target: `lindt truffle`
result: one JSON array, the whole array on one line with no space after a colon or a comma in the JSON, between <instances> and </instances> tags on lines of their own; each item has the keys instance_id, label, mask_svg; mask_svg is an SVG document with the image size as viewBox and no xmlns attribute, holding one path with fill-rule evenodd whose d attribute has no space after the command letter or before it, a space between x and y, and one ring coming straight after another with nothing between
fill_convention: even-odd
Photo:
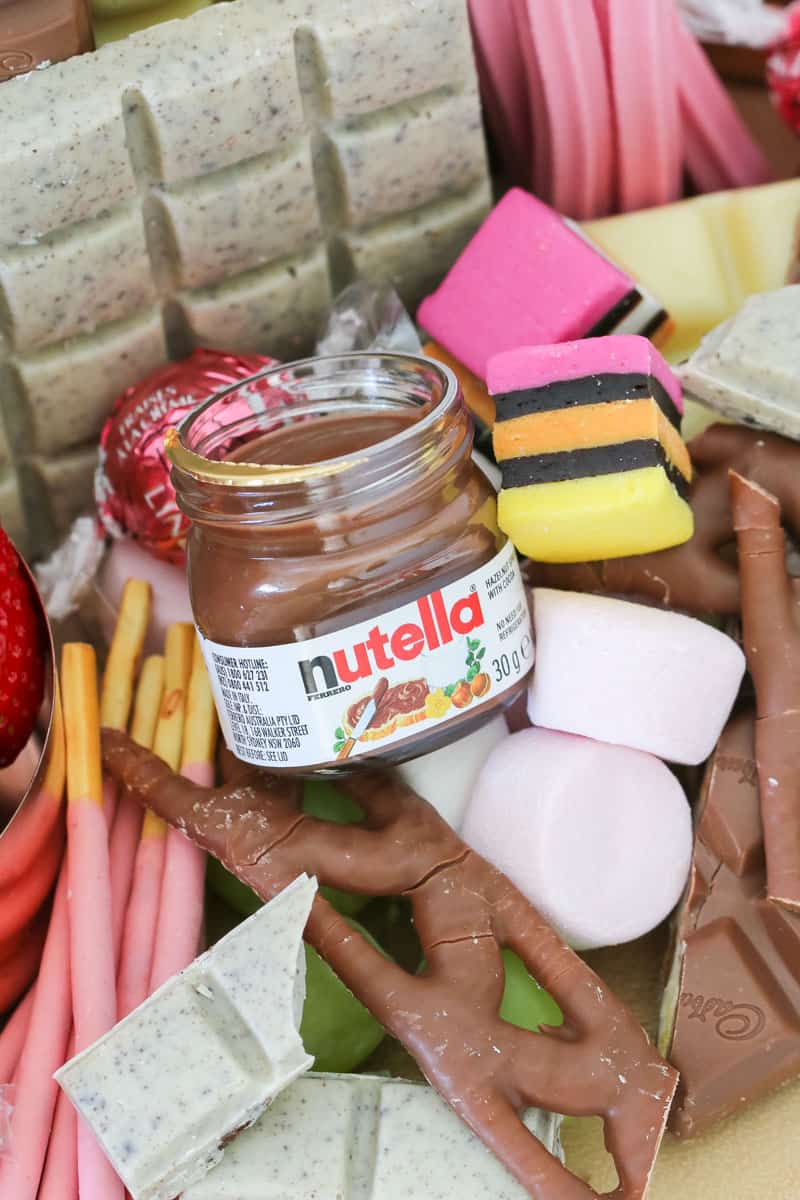
<instances>
[{"instance_id":1,"label":"lindt truffle","mask_svg":"<svg viewBox=\"0 0 800 1200\"><path fill-rule=\"evenodd\" d=\"M427 1079L536 1200L571 1200L598 1195L549 1154L523 1124L524 1111L535 1106L553 1113L602 1116L606 1143L618 1172L617 1200L643 1200L677 1083L676 1074L653 1049L638 1022L601 980L564 943L508 879L468 847L434 809L391 774L364 771L351 776L342 788L365 812L364 824L337 825L302 814L302 782L244 768L224 788L201 789L171 772L163 762L119 732L104 731L104 761L114 780L213 854L266 901L301 870L313 872L324 886L344 887L366 895L409 896L427 967L421 976L389 961L322 898L316 896L305 935L348 987L414 1056ZM564 1027L532 1033L503 1020L499 1014L505 983L502 948L515 951L540 985L553 996L565 1016Z\"/></svg>"},{"instance_id":2,"label":"lindt truffle","mask_svg":"<svg viewBox=\"0 0 800 1200\"><path fill-rule=\"evenodd\" d=\"M159 557L181 563L188 522L178 508L162 441L166 430L180 422L191 410L217 392L275 364L275 360L264 356L240 356L207 349L197 349L188 358L161 367L123 393L101 434L99 460L95 477L95 499L101 523L113 537L131 536ZM226 421L235 421L238 409L245 415L265 409L264 390L256 381L252 388L238 388L230 403L220 406Z\"/></svg>"}]
</instances>

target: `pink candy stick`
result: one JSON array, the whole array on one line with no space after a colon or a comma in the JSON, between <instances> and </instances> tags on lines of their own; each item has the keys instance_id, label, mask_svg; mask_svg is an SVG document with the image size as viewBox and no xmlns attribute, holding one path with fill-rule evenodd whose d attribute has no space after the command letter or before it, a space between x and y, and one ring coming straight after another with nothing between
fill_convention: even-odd
<instances>
[{"instance_id":1,"label":"pink candy stick","mask_svg":"<svg viewBox=\"0 0 800 1200\"><path fill-rule=\"evenodd\" d=\"M488 121L502 158L502 166L511 181L526 185L530 184L532 138L527 83L519 39L517 33L512 0L469 0L469 11L474 40L482 98Z\"/></svg>"},{"instance_id":2,"label":"pink candy stick","mask_svg":"<svg viewBox=\"0 0 800 1200\"><path fill-rule=\"evenodd\" d=\"M126 912L131 892L136 855L142 824L142 811L139 805L128 796L123 795L119 801L110 839L110 848L112 903L112 934L115 951L115 962L119 965Z\"/></svg>"},{"instance_id":3,"label":"pink candy stick","mask_svg":"<svg viewBox=\"0 0 800 1200\"><path fill-rule=\"evenodd\" d=\"M66 736L68 808L67 812L70 954L76 1049L79 1053L105 1034L116 1021L115 961L112 931L112 907L107 823L104 812L99 730L99 708L95 654L89 645L72 643L64 646L61 673ZM78 1122L78 1161L81 1200L123 1200L123 1186L86 1123Z\"/></svg>"},{"instance_id":4,"label":"pink candy stick","mask_svg":"<svg viewBox=\"0 0 800 1200\"><path fill-rule=\"evenodd\" d=\"M695 185L703 192L750 186L770 181L772 175L766 158L751 136L737 112L733 103L699 44L676 12L673 16L678 57L678 83L684 134L686 164Z\"/></svg>"},{"instance_id":5,"label":"pink candy stick","mask_svg":"<svg viewBox=\"0 0 800 1200\"><path fill-rule=\"evenodd\" d=\"M0 1084L10 1082L17 1067L28 1029L36 984L34 984L24 998L20 1001L0 1034Z\"/></svg>"},{"instance_id":6,"label":"pink candy stick","mask_svg":"<svg viewBox=\"0 0 800 1200\"><path fill-rule=\"evenodd\" d=\"M72 1021L72 1007L70 989L69 924L67 891L68 871L65 864L61 871L56 891L26 1038L16 1073L16 1105L12 1123L14 1153L0 1170L0 1195L12 1197L16 1200L35 1200L45 1159L58 1090L53 1074L64 1062Z\"/></svg>"},{"instance_id":7,"label":"pink candy stick","mask_svg":"<svg viewBox=\"0 0 800 1200\"><path fill-rule=\"evenodd\" d=\"M150 978L150 993L187 965L197 956L203 919L206 855L177 830L171 828L168 833L155 948ZM181 769L181 774L202 786L212 786L214 781L213 767L208 764L191 764Z\"/></svg>"},{"instance_id":8,"label":"pink candy stick","mask_svg":"<svg viewBox=\"0 0 800 1200\"><path fill-rule=\"evenodd\" d=\"M167 842L167 825L148 810L144 817L123 935L118 988L120 1020L150 995L150 983L158 934L158 926ZM176 771L181 763L188 685L190 680L196 639L193 627L183 622L168 627L164 660L153 658L144 663L138 692L151 692L157 703L148 702L149 711L158 713L153 740L153 751ZM136 732L136 713L131 736L143 745L149 738ZM145 676L153 667L152 687L145 685ZM164 699L158 709L162 691Z\"/></svg>"},{"instance_id":9,"label":"pink candy stick","mask_svg":"<svg viewBox=\"0 0 800 1200\"><path fill-rule=\"evenodd\" d=\"M166 848L165 831L159 820L146 812L136 854L129 900L122 934L118 983L118 1016L121 1020L148 997Z\"/></svg>"},{"instance_id":10,"label":"pink candy stick","mask_svg":"<svg viewBox=\"0 0 800 1200\"><path fill-rule=\"evenodd\" d=\"M675 24L667 0L636 0L635 4L621 5L610 0L593 0L603 43L611 92L617 155L618 206L621 211L631 211L676 200L681 196L683 149L676 74Z\"/></svg>"},{"instance_id":11,"label":"pink candy stick","mask_svg":"<svg viewBox=\"0 0 800 1200\"><path fill-rule=\"evenodd\" d=\"M587 219L611 212L615 171L610 96L597 22L592 5L585 0L513 0L518 33L529 80L534 148L534 190L562 213L577 219Z\"/></svg>"},{"instance_id":12,"label":"pink candy stick","mask_svg":"<svg viewBox=\"0 0 800 1200\"><path fill-rule=\"evenodd\" d=\"M77 1127L77 1115L65 1092L59 1091L46 1160L37 1200L78 1200ZM75 1048L74 1034L68 1052L68 1059L74 1055Z\"/></svg>"},{"instance_id":13,"label":"pink candy stick","mask_svg":"<svg viewBox=\"0 0 800 1200\"><path fill-rule=\"evenodd\" d=\"M167 836L166 860L160 900L160 912L150 982L151 992L188 965L197 954L203 919L205 874L205 855L176 829L170 829ZM181 757L181 774L202 786L212 786L214 781L214 761L218 728L215 706L199 642L194 638L191 672L188 685Z\"/></svg>"}]
</instances>

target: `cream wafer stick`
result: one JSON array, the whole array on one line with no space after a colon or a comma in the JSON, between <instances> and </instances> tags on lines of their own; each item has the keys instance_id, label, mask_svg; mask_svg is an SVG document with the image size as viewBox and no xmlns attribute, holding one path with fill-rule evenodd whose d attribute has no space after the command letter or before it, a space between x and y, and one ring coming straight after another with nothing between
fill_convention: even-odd
<instances>
[{"instance_id":1,"label":"cream wafer stick","mask_svg":"<svg viewBox=\"0 0 800 1200\"><path fill-rule=\"evenodd\" d=\"M176 829L170 828L167 834L166 853L150 984L151 992L191 962L198 953L203 917L206 854ZM181 774L202 786L212 786L214 779L214 759L218 729L216 710L200 645L195 637L191 674L188 688L181 760Z\"/></svg>"},{"instance_id":2,"label":"cream wafer stick","mask_svg":"<svg viewBox=\"0 0 800 1200\"><path fill-rule=\"evenodd\" d=\"M118 982L118 1013L121 1020L148 996L160 901L166 846L167 824L147 810L144 817L123 933ZM176 771L180 764L187 685L191 671L194 636L193 627L187 623L177 623L168 628L165 646L164 687L153 744L153 752Z\"/></svg>"},{"instance_id":3,"label":"cream wafer stick","mask_svg":"<svg viewBox=\"0 0 800 1200\"><path fill-rule=\"evenodd\" d=\"M81 1051L102 1036L116 1022L116 1003L111 892L107 827L104 812L99 733L100 729L96 661L92 646L71 642L63 648L61 677L66 741L70 954L76 1050ZM78 1169L81 1200L123 1200L124 1188L87 1125L78 1122Z\"/></svg>"}]
</instances>

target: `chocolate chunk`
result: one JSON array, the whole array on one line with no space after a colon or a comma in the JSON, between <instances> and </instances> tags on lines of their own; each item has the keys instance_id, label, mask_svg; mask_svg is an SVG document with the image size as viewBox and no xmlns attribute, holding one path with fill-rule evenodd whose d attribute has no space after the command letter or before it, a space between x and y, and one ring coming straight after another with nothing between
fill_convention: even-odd
<instances>
[{"instance_id":1,"label":"chocolate chunk","mask_svg":"<svg viewBox=\"0 0 800 1200\"><path fill-rule=\"evenodd\" d=\"M662 1015L661 1044L680 1073L680 1082L668 1126L678 1137L691 1137L800 1073L800 916L777 906L766 898L764 848L755 757L754 716L750 709L735 716L724 732L707 769L698 811L693 864L688 889L677 921L675 961Z\"/></svg>"},{"instance_id":2,"label":"chocolate chunk","mask_svg":"<svg viewBox=\"0 0 800 1200\"><path fill-rule=\"evenodd\" d=\"M89 50L93 47L88 0L0 0L0 82L31 70L43 63L61 61Z\"/></svg>"}]
</instances>

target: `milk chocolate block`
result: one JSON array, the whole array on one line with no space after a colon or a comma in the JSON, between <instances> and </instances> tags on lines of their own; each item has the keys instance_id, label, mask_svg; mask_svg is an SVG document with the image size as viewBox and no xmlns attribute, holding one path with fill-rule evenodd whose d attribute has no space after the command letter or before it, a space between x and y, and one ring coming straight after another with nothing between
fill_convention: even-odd
<instances>
[{"instance_id":1,"label":"milk chocolate block","mask_svg":"<svg viewBox=\"0 0 800 1200\"><path fill-rule=\"evenodd\" d=\"M754 715L747 710L735 716L727 726L707 770L697 818L694 854L688 889L676 924L674 961L663 1001L659 1044L681 1074L669 1126L678 1137L692 1137L800 1073L800 917L766 899L763 837L754 742Z\"/></svg>"},{"instance_id":2,"label":"milk chocolate block","mask_svg":"<svg viewBox=\"0 0 800 1200\"><path fill-rule=\"evenodd\" d=\"M0 82L32 70L41 65L64 60L92 49L93 44L89 12L89 0L0 0Z\"/></svg>"},{"instance_id":3,"label":"milk chocolate block","mask_svg":"<svg viewBox=\"0 0 800 1200\"><path fill-rule=\"evenodd\" d=\"M678 370L688 395L736 421L770 430L800 441L800 284L751 296L735 315L704 337L699 348Z\"/></svg>"},{"instance_id":4,"label":"milk chocolate block","mask_svg":"<svg viewBox=\"0 0 800 1200\"><path fill-rule=\"evenodd\" d=\"M200 344L295 359L310 349L334 294L358 275L392 279L409 307L436 284L485 215L491 200L467 12L462 0L419 0L409 22L405 6L386 0L366 6L355 0L235 0L151 28L0 88L0 390L2 412L16 457L53 462L64 451L92 443L119 392L170 356L181 357ZM39 549L56 535L53 526L37 530Z\"/></svg>"},{"instance_id":5,"label":"milk chocolate block","mask_svg":"<svg viewBox=\"0 0 800 1200\"><path fill-rule=\"evenodd\" d=\"M222 1162L201 1181L186 1191L182 1200L332 1200L430 1200L485 1196L497 1200L525 1200L528 1194L428 1085L367 1076L310 1073L287 1088L253 1128L240 1135L227 1149ZM562 1157L558 1134L561 1118L533 1109L526 1113L525 1124L552 1154Z\"/></svg>"}]
</instances>

